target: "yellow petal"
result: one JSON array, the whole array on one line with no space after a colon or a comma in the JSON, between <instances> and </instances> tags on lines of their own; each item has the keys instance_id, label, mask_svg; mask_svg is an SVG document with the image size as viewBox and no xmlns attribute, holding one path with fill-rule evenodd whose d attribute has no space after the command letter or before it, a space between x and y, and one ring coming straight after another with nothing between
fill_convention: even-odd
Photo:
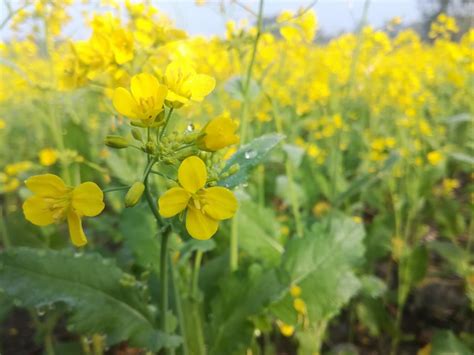
<instances>
[{"instance_id":1,"label":"yellow petal","mask_svg":"<svg viewBox=\"0 0 474 355\"><path fill-rule=\"evenodd\" d=\"M129 91L122 87L118 87L120 88L115 89L113 97L113 104L116 110L123 115L129 118L134 119L138 119L137 115L138 107L136 102Z\"/></svg>"},{"instance_id":2,"label":"yellow petal","mask_svg":"<svg viewBox=\"0 0 474 355\"><path fill-rule=\"evenodd\" d=\"M102 212L105 206L103 199L103 192L95 183L91 182L85 182L74 188L72 195L72 206L75 211L80 215L91 216L95 216Z\"/></svg>"},{"instance_id":3,"label":"yellow petal","mask_svg":"<svg viewBox=\"0 0 474 355\"><path fill-rule=\"evenodd\" d=\"M205 189L203 193L204 197L204 202L205 204L203 209L205 213L214 219L218 220L222 220L230 218L234 215L238 207L238 203L236 198L233 193L229 190L225 188L221 187L210 187L212 188Z\"/></svg>"},{"instance_id":4,"label":"yellow petal","mask_svg":"<svg viewBox=\"0 0 474 355\"><path fill-rule=\"evenodd\" d=\"M172 217L176 215L185 209L187 205L190 198L190 193L184 189L180 187L174 187L165 192L160 198L158 202L159 206L159 212L163 217L168 218Z\"/></svg>"},{"instance_id":5,"label":"yellow petal","mask_svg":"<svg viewBox=\"0 0 474 355\"><path fill-rule=\"evenodd\" d=\"M204 214L198 209L190 205L187 210L186 221L186 228L189 234L194 238L200 240L206 240L212 237L216 232L218 228L218 221Z\"/></svg>"},{"instance_id":6,"label":"yellow petal","mask_svg":"<svg viewBox=\"0 0 474 355\"><path fill-rule=\"evenodd\" d=\"M197 156L192 156L185 159L181 164L178 170L178 179L182 187L190 193L194 193L203 188L207 180L207 171L205 163Z\"/></svg>"},{"instance_id":7,"label":"yellow petal","mask_svg":"<svg viewBox=\"0 0 474 355\"><path fill-rule=\"evenodd\" d=\"M51 224L55 222L52 211L49 209L49 205L45 199L41 197L37 196L31 196L24 202L23 207L23 212L27 220L34 224L39 226L43 226Z\"/></svg>"},{"instance_id":8,"label":"yellow petal","mask_svg":"<svg viewBox=\"0 0 474 355\"><path fill-rule=\"evenodd\" d=\"M142 98L156 97L158 94L158 90L160 86L157 78L150 74L146 73L142 73L132 77L131 82L131 91L134 97L138 102Z\"/></svg>"},{"instance_id":9,"label":"yellow petal","mask_svg":"<svg viewBox=\"0 0 474 355\"><path fill-rule=\"evenodd\" d=\"M51 174L44 174L42 175L32 176L25 181L26 186L34 193L39 196L48 197L52 197L61 196L67 193L69 188L65 184L63 180L59 177L55 175Z\"/></svg>"},{"instance_id":10,"label":"yellow petal","mask_svg":"<svg viewBox=\"0 0 474 355\"><path fill-rule=\"evenodd\" d=\"M87 240L83 230L81 221L80 216L72 211L71 210L68 214L67 218L70 236L72 242L76 247L80 247L85 245L86 243L87 245Z\"/></svg>"},{"instance_id":11,"label":"yellow petal","mask_svg":"<svg viewBox=\"0 0 474 355\"><path fill-rule=\"evenodd\" d=\"M156 108L160 108L163 106L165 99L167 96L168 90L167 86L163 85L159 84L155 93L155 106Z\"/></svg>"},{"instance_id":12,"label":"yellow petal","mask_svg":"<svg viewBox=\"0 0 474 355\"><path fill-rule=\"evenodd\" d=\"M189 87L190 87L192 94L191 98L196 101L202 101L202 99L213 91L215 87L216 83L215 79L207 75L201 74L197 74L190 79Z\"/></svg>"}]
</instances>

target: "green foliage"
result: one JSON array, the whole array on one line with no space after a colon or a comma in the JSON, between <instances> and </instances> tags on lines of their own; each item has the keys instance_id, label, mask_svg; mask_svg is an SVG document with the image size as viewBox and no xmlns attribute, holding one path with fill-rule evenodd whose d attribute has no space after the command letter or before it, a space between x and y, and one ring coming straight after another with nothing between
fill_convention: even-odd
<instances>
[{"instance_id":1,"label":"green foliage","mask_svg":"<svg viewBox=\"0 0 474 355\"><path fill-rule=\"evenodd\" d=\"M363 241L365 233L362 225L356 223L348 217L332 216L324 223L315 224L310 231L302 239L294 238L288 244L282 263L282 269L288 273L288 284L298 284L302 289L302 299L307 303L308 315L311 321L328 320L337 314L340 310L360 288L360 282L354 272L354 266L360 263L364 252Z\"/></svg>"},{"instance_id":2,"label":"green foliage","mask_svg":"<svg viewBox=\"0 0 474 355\"><path fill-rule=\"evenodd\" d=\"M73 254L68 251L37 250L25 248L14 248L0 254L0 288L10 297L21 302L24 306L41 308L58 302L65 303L72 313L68 319L70 327L81 334L103 333L107 335L107 341L110 345L127 339L131 345L156 351L165 346L174 347L179 344L179 337L166 335L157 329L153 314L151 314L138 289L133 283L133 277L125 274L109 260L103 258L96 254Z\"/></svg>"},{"instance_id":3,"label":"green foliage","mask_svg":"<svg viewBox=\"0 0 474 355\"><path fill-rule=\"evenodd\" d=\"M267 134L253 140L249 143L241 147L227 162L222 172L224 173L228 171L233 165L238 164L239 168L238 172L219 182L219 185L231 188L243 184L247 180L250 170L262 162L273 148L284 139L284 136L280 134Z\"/></svg>"},{"instance_id":4,"label":"green foliage","mask_svg":"<svg viewBox=\"0 0 474 355\"><path fill-rule=\"evenodd\" d=\"M452 331L439 331L434 334L432 344L432 348L431 355L445 355L450 354L463 355L467 355L472 354L473 349L469 349L466 345L455 336Z\"/></svg>"}]
</instances>

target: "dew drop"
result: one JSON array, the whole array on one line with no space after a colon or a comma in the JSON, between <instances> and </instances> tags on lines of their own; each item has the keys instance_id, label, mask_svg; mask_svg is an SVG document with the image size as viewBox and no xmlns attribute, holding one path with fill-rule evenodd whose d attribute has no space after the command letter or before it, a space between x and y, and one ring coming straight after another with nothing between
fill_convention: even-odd
<instances>
[{"instance_id":1,"label":"dew drop","mask_svg":"<svg viewBox=\"0 0 474 355\"><path fill-rule=\"evenodd\" d=\"M195 127L193 123L189 123L186 128L186 131L189 132L193 132L195 129Z\"/></svg>"},{"instance_id":2,"label":"dew drop","mask_svg":"<svg viewBox=\"0 0 474 355\"><path fill-rule=\"evenodd\" d=\"M44 307L37 307L36 310L37 315L41 317L41 316L45 315L46 311L46 308Z\"/></svg>"},{"instance_id":3,"label":"dew drop","mask_svg":"<svg viewBox=\"0 0 474 355\"><path fill-rule=\"evenodd\" d=\"M257 152L253 150L249 150L244 153L245 160L246 159L252 159L256 157L257 156Z\"/></svg>"}]
</instances>

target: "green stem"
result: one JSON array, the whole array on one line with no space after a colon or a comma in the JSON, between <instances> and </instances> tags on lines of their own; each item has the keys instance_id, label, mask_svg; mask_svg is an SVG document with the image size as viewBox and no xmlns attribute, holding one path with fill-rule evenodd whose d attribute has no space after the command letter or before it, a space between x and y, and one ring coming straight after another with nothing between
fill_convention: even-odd
<instances>
[{"instance_id":1,"label":"green stem","mask_svg":"<svg viewBox=\"0 0 474 355\"><path fill-rule=\"evenodd\" d=\"M169 111L163 126L160 133L159 137L160 141L164 135L168 124L170 120L170 118L174 109L172 106Z\"/></svg>"},{"instance_id":2,"label":"green stem","mask_svg":"<svg viewBox=\"0 0 474 355\"><path fill-rule=\"evenodd\" d=\"M160 282L161 286L160 290L161 294L160 301L161 326L161 330L166 334L168 332L167 325L168 297L168 264L167 260L168 256L168 245L169 233L166 232L162 234L161 242L160 259Z\"/></svg>"},{"instance_id":3,"label":"green stem","mask_svg":"<svg viewBox=\"0 0 474 355\"><path fill-rule=\"evenodd\" d=\"M203 253L201 250L197 250L195 255L195 259L191 286L191 293L192 297L197 298L198 294L198 285L200 268L203 255Z\"/></svg>"},{"instance_id":4,"label":"green stem","mask_svg":"<svg viewBox=\"0 0 474 355\"><path fill-rule=\"evenodd\" d=\"M250 62L248 67L243 89L244 99L242 110L241 141L240 139L241 145L245 144L247 136L247 132L249 113L248 115L249 97L249 89L251 80L256 57L258 44L262 32L263 20L263 8L264 0L259 0L259 7L257 23L257 31L252 50Z\"/></svg>"},{"instance_id":5,"label":"green stem","mask_svg":"<svg viewBox=\"0 0 474 355\"><path fill-rule=\"evenodd\" d=\"M114 192L116 191L127 190L131 187L129 186L121 186L117 187L112 187L104 189L103 190L104 193Z\"/></svg>"},{"instance_id":6,"label":"green stem","mask_svg":"<svg viewBox=\"0 0 474 355\"><path fill-rule=\"evenodd\" d=\"M0 206L0 231L3 248L6 249L10 247L11 246L11 242L9 238L7 229L4 222L6 219L3 215L3 206Z\"/></svg>"},{"instance_id":7,"label":"green stem","mask_svg":"<svg viewBox=\"0 0 474 355\"><path fill-rule=\"evenodd\" d=\"M295 221L297 236L299 237L303 237L303 225L300 212L300 208L299 203L294 184L294 176L293 167L292 163L288 157L287 157L285 165L288 182L288 189L290 196L292 211Z\"/></svg>"},{"instance_id":8,"label":"green stem","mask_svg":"<svg viewBox=\"0 0 474 355\"><path fill-rule=\"evenodd\" d=\"M235 272L238 268L238 228L239 212L238 210L232 221L231 226L230 250L230 270Z\"/></svg>"},{"instance_id":9,"label":"green stem","mask_svg":"<svg viewBox=\"0 0 474 355\"><path fill-rule=\"evenodd\" d=\"M180 333L183 339L183 355L189 355L187 331L184 317L183 310L182 298L177 286L179 279L179 275L173 267L171 260L170 261L170 270L172 285L172 289L174 296L176 307L176 311L178 316Z\"/></svg>"}]
</instances>

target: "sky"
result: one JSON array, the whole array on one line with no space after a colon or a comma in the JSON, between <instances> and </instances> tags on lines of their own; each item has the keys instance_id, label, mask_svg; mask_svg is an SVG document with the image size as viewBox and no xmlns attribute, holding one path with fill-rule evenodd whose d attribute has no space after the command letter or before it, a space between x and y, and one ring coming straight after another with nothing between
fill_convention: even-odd
<instances>
[{"instance_id":1,"label":"sky","mask_svg":"<svg viewBox=\"0 0 474 355\"><path fill-rule=\"evenodd\" d=\"M225 0L225 12L220 11L222 0L208 0L204 6L197 6L194 0L152 0L152 3L174 20L176 27L185 30L192 35L202 35L207 36L225 34L225 23L231 19L238 21L247 18L252 24L254 17L237 5L233 4L231 0ZM345 31L352 31L360 20L365 0L319 0L313 7L317 14L319 25L324 33L333 35ZM368 15L368 22L375 27L381 27L387 20L399 15L407 23L417 19L420 15L416 0L371 0ZM307 7L314 0L265 0L264 5L264 16L269 17L273 16L284 10L296 10ZM86 39L91 33L84 28L78 9L73 8L76 15L72 14L73 20L65 29L65 35L77 39ZM239 2L257 11L258 0L240 0ZM0 31L0 40L8 39L11 34L7 26ZM6 15L5 5L1 1L0 10L0 23ZM5 0L10 2L13 7L21 2L17 0Z\"/></svg>"}]
</instances>

